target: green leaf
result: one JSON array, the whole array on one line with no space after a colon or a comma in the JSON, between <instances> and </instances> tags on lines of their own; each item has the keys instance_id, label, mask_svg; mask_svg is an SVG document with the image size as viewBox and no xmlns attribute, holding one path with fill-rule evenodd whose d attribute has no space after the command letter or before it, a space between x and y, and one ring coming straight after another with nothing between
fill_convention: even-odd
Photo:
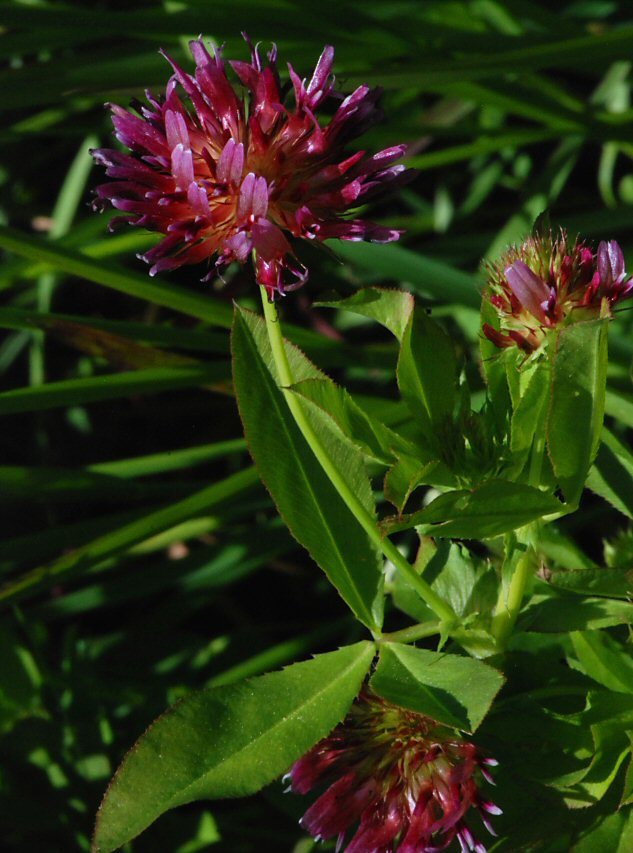
<instances>
[{"instance_id":1,"label":"green leaf","mask_svg":"<svg viewBox=\"0 0 633 853\"><path fill-rule=\"evenodd\" d=\"M436 619L433 613L408 582L402 576L395 574L391 580L389 587L393 602L397 608L419 623ZM424 576L425 571L429 567L429 576L423 579L432 586L437 577L438 563L440 572L447 555L447 549L441 546L447 543L440 543L439 548L434 540L429 537L421 537L414 564L414 568L417 574ZM452 606L452 602L446 601Z\"/></svg>"},{"instance_id":2,"label":"green leaf","mask_svg":"<svg viewBox=\"0 0 633 853\"><path fill-rule=\"evenodd\" d=\"M573 505L578 502L591 466L598 450L604 414L607 358L607 320L600 320L577 323L562 329L551 342L550 351L552 377L551 394L546 426L547 445L553 468L567 501Z\"/></svg>"},{"instance_id":3,"label":"green leaf","mask_svg":"<svg viewBox=\"0 0 633 853\"><path fill-rule=\"evenodd\" d=\"M384 498L395 506L399 514L402 513L412 493L423 481L425 473L436 463L424 463L415 458L405 454L400 456L385 475L384 482Z\"/></svg>"},{"instance_id":4,"label":"green leaf","mask_svg":"<svg viewBox=\"0 0 633 853\"><path fill-rule=\"evenodd\" d=\"M402 340L406 327L414 308L414 297L406 291L367 287L359 290L351 296L340 300L314 303L318 307L329 307L346 310L374 319L389 330L400 341Z\"/></svg>"},{"instance_id":5,"label":"green leaf","mask_svg":"<svg viewBox=\"0 0 633 853\"><path fill-rule=\"evenodd\" d=\"M490 480L471 490L454 490L439 496L423 509L406 516L386 519L381 525L387 533L418 527L421 534L441 537L475 539L491 538L516 529L545 516L563 511L565 507L554 497L527 485L499 480Z\"/></svg>"},{"instance_id":6,"label":"green leaf","mask_svg":"<svg viewBox=\"0 0 633 853\"><path fill-rule=\"evenodd\" d=\"M585 774L591 756L593 744L589 726L579 723L578 715L570 716L554 713L540 697L534 696L527 692L512 696L495 706L485 726L487 732L493 732L496 742L503 745L503 751L498 757L512 766L521 768L521 775L548 785L555 784L563 777L566 783L569 777ZM534 670L539 670L543 665L538 654L532 653L524 665L527 669L528 684L543 684L543 675L538 681L530 677ZM514 658L513 664L521 660ZM552 674L546 670L546 677Z\"/></svg>"},{"instance_id":7,"label":"green leaf","mask_svg":"<svg viewBox=\"0 0 633 853\"><path fill-rule=\"evenodd\" d=\"M482 332L479 336L479 343L481 362L487 387L487 397L497 425L499 429L505 430L507 419L512 407L510 397L506 367L508 360L516 361L515 353L510 349L499 350ZM480 319L480 325L487 323L497 330L500 324L498 315L494 307L486 297L481 300Z\"/></svg>"},{"instance_id":8,"label":"green leaf","mask_svg":"<svg viewBox=\"0 0 633 853\"><path fill-rule=\"evenodd\" d=\"M542 353L538 353L529 361L525 363L525 354L516 348L506 348L502 354L502 361L506 375L506 379L511 399L513 410L519 406L523 396L528 390L535 375L543 369L541 365L544 360Z\"/></svg>"},{"instance_id":9,"label":"green leaf","mask_svg":"<svg viewBox=\"0 0 633 853\"><path fill-rule=\"evenodd\" d=\"M622 810L599 819L598 823L587 833L583 834L580 840L571 849L571 853L600 853L604 851L610 853L629 853L633 847L633 809L622 809Z\"/></svg>"},{"instance_id":10,"label":"green leaf","mask_svg":"<svg viewBox=\"0 0 633 853\"><path fill-rule=\"evenodd\" d=\"M455 478L448 470L446 466L437 459L423 460L419 458L422 454L418 453L415 457L408 454L399 454L397 460L385 476L384 485L385 498L391 502L401 514L413 491L422 485L430 485L455 486Z\"/></svg>"},{"instance_id":11,"label":"green leaf","mask_svg":"<svg viewBox=\"0 0 633 853\"><path fill-rule=\"evenodd\" d=\"M602 439L595 462L589 473L586 486L603 498L628 518L633 519L633 455L629 449L605 427L602 433Z\"/></svg>"},{"instance_id":12,"label":"green leaf","mask_svg":"<svg viewBox=\"0 0 633 853\"><path fill-rule=\"evenodd\" d=\"M493 569L484 561L479 559L462 545L444 540L435 541L426 537L421 539L414 567L417 571L439 596L451 606L457 615L463 618L473 613L488 613L494 605L497 595L497 577ZM424 604L411 586L402 577L396 576L391 580L391 591L394 603L401 610L420 622L434 618L431 610Z\"/></svg>"},{"instance_id":13,"label":"green leaf","mask_svg":"<svg viewBox=\"0 0 633 853\"><path fill-rule=\"evenodd\" d=\"M486 664L468 657L429 651L395 643L386 643L381 647L378 665L370 683L372 688L385 699L430 717L440 723L473 733L484 718L504 681L503 676L496 670Z\"/></svg>"},{"instance_id":14,"label":"green leaf","mask_svg":"<svg viewBox=\"0 0 633 853\"><path fill-rule=\"evenodd\" d=\"M292 763L341 721L358 693L375 651L372 643L362 642L245 682L213 688L188 696L156 720L130 751L112 780L99 810L92 849L94 853L110 853L135 837L167 810L199 799L244 796L256 792L289 769Z\"/></svg>"},{"instance_id":15,"label":"green leaf","mask_svg":"<svg viewBox=\"0 0 633 853\"><path fill-rule=\"evenodd\" d=\"M562 633L604 628L622 624L627 625L633 624L633 603L606 598L588 597L579 598L578 596L551 590L548 595L535 595L524 610L518 621L519 629L526 631L550 633Z\"/></svg>"},{"instance_id":16,"label":"green leaf","mask_svg":"<svg viewBox=\"0 0 633 853\"><path fill-rule=\"evenodd\" d=\"M292 391L312 403L329 416L341 433L365 454L373 459L386 464L394 460L394 450L412 450L412 445L380 421L368 414L358 405L347 391L328 379L307 379L292 386Z\"/></svg>"},{"instance_id":17,"label":"green leaf","mask_svg":"<svg viewBox=\"0 0 633 853\"><path fill-rule=\"evenodd\" d=\"M583 725L590 726L606 722L617 723L624 730L633 733L633 696L629 694L598 689L587 692L587 705L581 716Z\"/></svg>"},{"instance_id":18,"label":"green leaf","mask_svg":"<svg viewBox=\"0 0 633 853\"><path fill-rule=\"evenodd\" d=\"M263 321L254 315L238 310L235 315L232 338L234 381L240 411L248 444L261 476L292 534L308 551L359 619L370 628L378 628L382 617L382 576L378 553L326 475L297 427L272 372L272 356ZM359 493L364 489L362 466L345 445L340 444L335 458L351 484L357 480ZM293 374L299 380L323 377L294 347L285 343ZM321 428L320 435L331 446L333 437Z\"/></svg>"},{"instance_id":19,"label":"green leaf","mask_svg":"<svg viewBox=\"0 0 633 853\"><path fill-rule=\"evenodd\" d=\"M549 366L546 361L537 361L535 365L535 369L529 372L527 386L523 391L513 410L511 421L511 436L510 445L513 455L513 469L517 474L523 469L532 448L535 437L539 438L544 426L543 421L544 410L548 399L550 383Z\"/></svg>"},{"instance_id":20,"label":"green leaf","mask_svg":"<svg viewBox=\"0 0 633 853\"><path fill-rule=\"evenodd\" d=\"M633 662L630 649L618 644L602 631L585 631L583 632L572 632L570 636L581 671L586 675L611 690L618 692L633 693Z\"/></svg>"},{"instance_id":21,"label":"green leaf","mask_svg":"<svg viewBox=\"0 0 633 853\"><path fill-rule=\"evenodd\" d=\"M604 596L612 598L629 599L633 596L633 569L582 569L581 568L567 571L553 571L548 577L548 583L555 587L581 595Z\"/></svg>"},{"instance_id":22,"label":"green leaf","mask_svg":"<svg viewBox=\"0 0 633 853\"><path fill-rule=\"evenodd\" d=\"M424 569L424 576L437 594L447 601L458 615L464 617L472 613L486 613L492 610L497 589L496 574L487 561L479 559L461 544L439 541L436 553Z\"/></svg>"},{"instance_id":23,"label":"green leaf","mask_svg":"<svg viewBox=\"0 0 633 853\"><path fill-rule=\"evenodd\" d=\"M624 786L619 808L626 805L633 805L633 732L628 732L629 739L631 742L631 754L625 778ZM633 822L632 820L630 830L630 838L632 844L633 842Z\"/></svg>"},{"instance_id":24,"label":"green leaf","mask_svg":"<svg viewBox=\"0 0 633 853\"><path fill-rule=\"evenodd\" d=\"M397 369L398 386L413 415L430 436L439 428L445 429L450 426L457 395L457 368L454 347L450 337L422 310L415 310L405 329L401 346Z\"/></svg>"},{"instance_id":25,"label":"green leaf","mask_svg":"<svg viewBox=\"0 0 633 853\"><path fill-rule=\"evenodd\" d=\"M617 775L620 767L630 754L631 745L628 737L619 724L610 722L602 724L590 726L594 743L594 753L591 763L578 782L571 787L566 800L570 807L585 807L601 800L606 794Z\"/></svg>"}]
</instances>

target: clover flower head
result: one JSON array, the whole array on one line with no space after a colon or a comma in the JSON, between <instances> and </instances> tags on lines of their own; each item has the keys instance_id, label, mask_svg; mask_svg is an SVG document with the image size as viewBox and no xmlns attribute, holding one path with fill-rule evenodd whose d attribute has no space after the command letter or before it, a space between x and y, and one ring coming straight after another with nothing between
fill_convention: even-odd
<instances>
[{"instance_id":1,"label":"clover flower head","mask_svg":"<svg viewBox=\"0 0 633 853\"><path fill-rule=\"evenodd\" d=\"M543 341L548 329L595 316L610 316L613 306L633 293L633 279L626 273L621 249L616 241L600 242L596 254L581 240L570 241L565 231L561 230L556 238L551 233L529 237L523 244L511 248L495 263L489 266L485 297L495 307L499 320L499 330L485 322L483 331L487 338L500 348L515 346L529 354L535 352Z\"/></svg>"},{"instance_id":2,"label":"clover flower head","mask_svg":"<svg viewBox=\"0 0 633 853\"><path fill-rule=\"evenodd\" d=\"M116 138L131 153L105 148L91 152L113 180L96 188L96 207L111 204L127 223L163 233L163 239L141 257L151 265L150 275L215 258L215 266L205 278L220 274L233 260L241 264L253 257L257 281L272 298L299 287L307 280L308 271L296 258L289 237L321 242L330 238L387 242L399 239L400 232L346 214L384 189L408 178L411 172L397 162L406 150L402 144L372 155L346 151L347 144L381 118L377 103L380 92L362 85L346 97L336 90L332 70L334 49L326 46L309 81L302 79L289 64L290 85L282 85L277 68L277 49L273 46L264 62L245 34L251 53L250 62L236 61L229 63L242 91L231 85L221 50L210 54L201 39L189 42L196 68L192 76L164 54L174 70L163 97L146 93L147 104L134 103L135 113L110 104ZM316 117L325 105L335 106L329 122L320 121Z\"/></svg>"},{"instance_id":3,"label":"clover flower head","mask_svg":"<svg viewBox=\"0 0 633 853\"><path fill-rule=\"evenodd\" d=\"M427 717L391 704L364 688L344 721L292 766L289 774L290 790L304 795L316 786L328 786L302 817L301 825L318 840L337 837L337 851L342 849L349 831L355 829L345 848L346 853L433 853L446 849L456 838L463 852L485 853L485 846L476 840L464 817L472 809L478 811L488 831L495 835L488 817L502 813L496 805L481 796L478 786L479 779L493 781L488 768L498 762L480 754L477 748Z\"/></svg>"}]
</instances>

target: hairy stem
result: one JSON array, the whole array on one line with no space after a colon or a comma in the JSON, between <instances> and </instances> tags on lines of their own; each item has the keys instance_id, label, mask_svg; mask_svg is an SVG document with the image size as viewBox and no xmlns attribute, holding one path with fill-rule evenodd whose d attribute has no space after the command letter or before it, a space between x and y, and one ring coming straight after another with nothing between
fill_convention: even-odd
<instances>
[{"instance_id":1,"label":"hairy stem","mask_svg":"<svg viewBox=\"0 0 633 853\"><path fill-rule=\"evenodd\" d=\"M332 460L312 426L299 399L288 389L293 383L292 373L285 349L278 312L274 303L269 302L264 287L261 291L264 314L274 361L278 373L280 385L284 393L290 411L303 436L326 474L343 500L372 541L438 617L442 622L457 623L457 617L452 609L418 574L389 539L381 535L375 520L350 487Z\"/></svg>"}]
</instances>

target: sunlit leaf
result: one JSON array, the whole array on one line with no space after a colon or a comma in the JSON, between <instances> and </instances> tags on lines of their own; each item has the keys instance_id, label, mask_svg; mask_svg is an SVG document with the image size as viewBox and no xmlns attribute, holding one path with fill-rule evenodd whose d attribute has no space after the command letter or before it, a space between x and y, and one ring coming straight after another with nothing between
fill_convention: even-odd
<instances>
[{"instance_id":1,"label":"sunlit leaf","mask_svg":"<svg viewBox=\"0 0 633 853\"><path fill-rule=\"evenodd\" d=\"M192 694L168 711L154 723L129 752L110 785L99 810L92 850L96 853L110 853L141 832L167 810L200 799L243 796L254 793L289 769L290 765L318 740L328 734L345 715L357 693L374 655L374 645L366 642L321 655L308 662L295 664L280 672L265 675L253 680Z\"/></svg>"},{"instance_id":2,"label":"sunlit leaf","mask_svg":"<svg viewBox=\"0 0 633 853\"><path fill-rule=\"evenodd\" d=\"M297 427L271 369L272 357L262 319L236 311L232 340L235 389L249 447L262 477L287 525L297 540L304 545L357 616L370 628L380 624L382 607L382 579L378 554L354 516L338 494ZM335 458L351 484L356 480L362 495L364 473L353 455L342 445L337 449L330 434L321 430L322 438L336 454ZM287 347L293 373L298 380L321 377L319 373L298 353Z\"/></svg>"},{"instance_id":3,"label":"sunlit leaf","mask_svg":"<svg viewBox=\"0 0 633 853\"><path fill-rule=\"evenodd\" d=\"M500 480L490 480L470 490L454 490L441 495L424 508L409 515L386 519L383 523L383 530L390 532L418 527L423 535L457 538L488 538L517 529L537 519L563 510L563 505L551 495L526 485Z\"/></svg>"},{"instance_id":4,"label":"sunlit leaf","mask_svg":"<svg viewBox=\"0 0 633 853\"><path fill-rule=\"evenodd\" d=\"M598 450L604 414L607 358L607 320L595 320L566 327L559 332L551 347L551 365L552 377L551 394L546 424L547 446L554 470L568 502L572 504L577 502L584 487L589 470Z\"/></svg>"},{"instance_id":5,"label":"sunlit leaf","mask_svg":"<svg viewBox=\"0 0 633 853\"><path fill-rule=\"evenodd\" d=\"M471 732L479 726L504 681L500 673L488 665L470 658L419 649L395 643L388 643L381 647L379 662L375 673L371 680L371 686L377 693L390 701L428 716L441 723Z\"/></svg>"}]
</instances>

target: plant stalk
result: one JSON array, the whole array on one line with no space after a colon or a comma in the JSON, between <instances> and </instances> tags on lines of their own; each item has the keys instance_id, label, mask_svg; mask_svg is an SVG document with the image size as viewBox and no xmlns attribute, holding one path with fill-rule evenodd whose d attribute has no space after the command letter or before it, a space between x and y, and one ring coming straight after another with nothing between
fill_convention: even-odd
<instances>
[{"instance_id":1,"label":"plant stalk","mask_svg":"<svg viewBox=\"0 0 633 853\"><path fill-rule=\"evenodd\" d=\"M491 630L499 649L504 648L514 626L520 610L532 562L532 553L530 548L518 559L517 564L511 579L506 600L503 594L503 587L500 591L499 596L492 621Z\"/></svg>"}]
</instances>

